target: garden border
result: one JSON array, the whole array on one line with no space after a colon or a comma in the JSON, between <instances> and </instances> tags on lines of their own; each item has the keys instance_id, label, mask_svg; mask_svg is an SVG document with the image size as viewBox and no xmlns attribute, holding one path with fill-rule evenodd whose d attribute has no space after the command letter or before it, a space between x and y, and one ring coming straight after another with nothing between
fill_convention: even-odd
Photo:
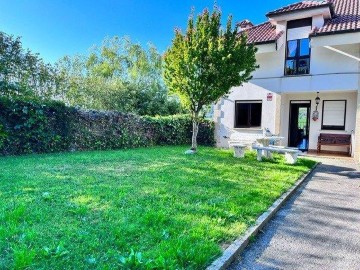
<instances>
[{"instance_id":1,"label":"garden border","mask_svg":"<svg viewBox=\"0 0 360 270\"><path fill-rule=\"evenodd\" d=\"M276 200L268 210L258 217L254 225L247 230L244 235L238 238L224 251L222 256L215 260L211 265L206 268L206 270L222 270L229 266L242 251L246 248L249 243L251 238L257 235L257 234L273 217L283 205L307 179L311 177L313 173L316 168L322 162L317 162L309 172L304 175L287 191L278 199Z\"/></svg>"}]
</instances>

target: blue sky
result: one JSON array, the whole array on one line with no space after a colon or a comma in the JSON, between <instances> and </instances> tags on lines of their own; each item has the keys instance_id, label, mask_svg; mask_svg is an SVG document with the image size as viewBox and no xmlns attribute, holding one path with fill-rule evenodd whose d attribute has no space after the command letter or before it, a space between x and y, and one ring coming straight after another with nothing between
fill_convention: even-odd
<instances>
[{"instance_id":1,"label":"blue sky","mask_svg":"<svg viewBox=\"0 0 360 270\"><path fill-rule=\"evenodd\" d=\"M99 44L105 36L130 36L133 41L139 42L144 45L151 41L163 53L170 44L175 26L185 30L187 19L193 6L196 13L200 13L205 7L213 8L214 0L94 0L0 0L0 31L17 36L21 36L25 48L29 48L34 52L40 53L41 57L48 62L54 62L62 56L87 53L89 48L95 44ZM224 19L231 13L235 22L246 18L255 23L260 23L266 20L265 13L282 6L295 2L297 0L217 0L217 5L221 8Z\"/></svg>"}]
</instances>

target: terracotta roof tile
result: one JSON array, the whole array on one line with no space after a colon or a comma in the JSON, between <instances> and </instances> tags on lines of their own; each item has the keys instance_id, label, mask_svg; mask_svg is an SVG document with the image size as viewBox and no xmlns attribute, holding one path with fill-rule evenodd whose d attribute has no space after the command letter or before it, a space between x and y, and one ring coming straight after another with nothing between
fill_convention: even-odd
<instances>
[{"instance_id":1,"label":"terracotta roof tile","mask_svg":"<svg viewBox=\"0 0 360 270\"><path fill-rule=\"evenodd\" d=\"M265 15L269 17L270 17L274 15L278 15L283 13L287 13L289 12L303 10L310 9L318 7L329 6L331 2L327 1L303 1L301 2L295 3L281 8L270 12Z\"/></svg>"},{"instance_id":2,"label":"terracotta roof tile","mask_svg":"<svg viewBox=\"0 0 360 270\"><path fill-rule=\"evenodd\" d=\"M335 34L343 32L360 31L360 0L329 0L325 1L306 1L300 2L278 9L267 14L268 15L290 12L297 10L301 10L327 5L334 10L333 18L326 21L323 27L313 30L310 36ZM266 22L246 29L239 33L246 33L248 36L248 42L251 43L257 44L274 42L282 36L283 32L277 33L275 28L270 22Z\"/></svg>"},{"instance_id":3,"label":"terracotta roof tile","mask_svg":"<svg viewBox=\"0 0 360 270\"><path fill-rule=\"evenodd\" d=\"M335 14L334 18L326 21L323 27L313 30L312 36L317 35L325 35L353 31L360 31L360 0L333 0L334 8Z\"/></svg>"},{"instance_id":4,"label":"terracotta roof tile","mask_svg":"<svg viewBox=\"0 0 360 270\"><path fill-rule=\"evenodd\" d=\"M277 34L276 31L275 27L269 22L264 22L266 23L263 23L247 29L242 32L242 33L246 33L248 37L248 43L260 44L261 43L268 43L276 41L283 33L284 32L281 32Z\"/></svg>"},{"instance_id":5,"label":"terracotta roof tile","mask_svg":"<svg viewBox=\"0 0 360 270\"><path fill-rule=\"evenodd\" d=\"M237 26L241 28L246 28L253 27L254 25L252 22L246 19L242 21L238 23L237 22Z\"/></svg>"}]
</instances>

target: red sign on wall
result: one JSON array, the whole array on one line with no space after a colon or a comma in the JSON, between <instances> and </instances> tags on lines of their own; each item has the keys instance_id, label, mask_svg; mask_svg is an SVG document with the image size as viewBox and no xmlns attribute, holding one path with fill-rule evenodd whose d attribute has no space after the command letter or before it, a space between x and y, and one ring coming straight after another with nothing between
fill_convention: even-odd
<instances>
[{"instance_id":1,"label":"red sign on wall","mask_svg":"<svg viewBox=\"0 0 360 270\"><path fill-rule=\"evenodd\" d=\"M267 101L272 101L273 97L273 94L272 93L268 93L267 96Z\"/></svg>"}]
</instances>

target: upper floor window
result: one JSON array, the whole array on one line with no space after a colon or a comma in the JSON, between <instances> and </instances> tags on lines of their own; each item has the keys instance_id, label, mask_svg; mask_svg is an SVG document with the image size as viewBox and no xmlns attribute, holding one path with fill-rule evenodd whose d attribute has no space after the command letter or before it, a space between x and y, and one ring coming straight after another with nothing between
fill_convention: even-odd
<instances>
[{"instance_id":1,"label":"upper floor window","mask_svg":"<svg viewBox=\"0 0 360 270\"><path fill-rule=\"evenodd\" d=\"M291 40L287 41L286 63L285 70L285 75L292 75L309 74L310 70L310 50L309 41L308 37L303 39Z\"/></svg>"},{"instance_id":2,"label":"upper floor window","mask_svg":"<svg viewBox=\"0 0 360 270\"><path fill-rule=\"evenodd\" d=\"M309 74L310 70L310 42L308 37L311 30L312 18L306 18L304 19L289 21L287 24L287 37L285 63L285 75L296 75Z\"/></svg>"}]
</instances>

